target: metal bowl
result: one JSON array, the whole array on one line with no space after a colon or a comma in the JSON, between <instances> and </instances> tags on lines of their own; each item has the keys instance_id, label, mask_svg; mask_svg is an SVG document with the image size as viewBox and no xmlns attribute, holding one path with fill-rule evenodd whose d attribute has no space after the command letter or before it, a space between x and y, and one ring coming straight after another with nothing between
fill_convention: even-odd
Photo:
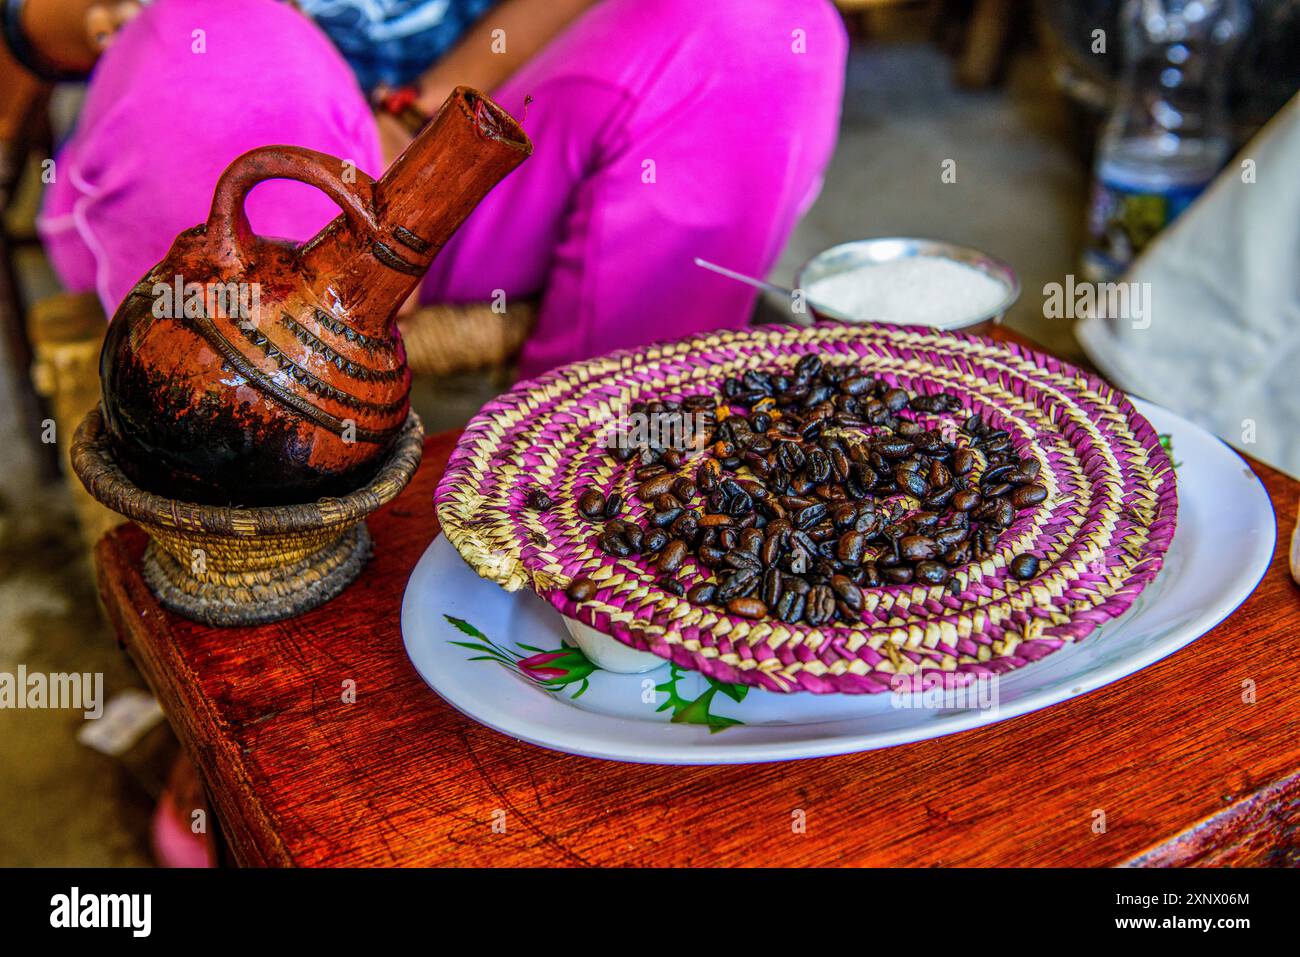
<instances>
[{"instance_id":1,"label":"metal bowl","mask_svg":"<svg viewBox=\"0 0 1300 957\"><path fill-rule=\"evenodd\" d=\"M994 309L986 313L969 317L958 324L945 324L942 328L947 331L957 330L978 334L986 332L1000 320L1019 297L1020 285L1017 275L1007 263L975 249L940 240L891 237L852 241L835 246L816 255L801 266L795 277L795 287L806 292L811 284L822 278L867 264L877 264L918 256L948 259L975 268L999 282L1006 290L1006 295ZM889 317L880 317L876 320L849 320L809 301L808 308L818 321L889 321Z\"/></svg>"}]
</instances>

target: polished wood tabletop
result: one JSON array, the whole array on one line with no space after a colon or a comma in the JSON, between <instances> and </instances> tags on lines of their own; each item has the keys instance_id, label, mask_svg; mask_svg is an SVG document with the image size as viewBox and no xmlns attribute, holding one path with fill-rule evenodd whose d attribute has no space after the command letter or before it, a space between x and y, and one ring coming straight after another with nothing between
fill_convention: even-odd
<instances>
[{"instance_id":1,"label":"polished wood tabletop","mask_svg":"<svg viewBox=\"0 0 1300 957\"><path fill-rule=\"evenodd\" d=\"M431 495L458 436L450 433L429 438L422 466L407 491L369 519L376 555L361 577L333 602L295 619L255 628L209 628L162 610L139 574L146 538L135 526L122 526L99 542L96 557L101 594L120 639L147 679L206 784L234 860L247 865L946 865L1295 864L1300 857L1300 590L1289 577L1286 546L1300 495L1300 482L1251 462L1271 497L1281 530L1273 562L1256 591L1230 617L1198 641L1137 674L1067 702L976 730L881 751L779 764L709 767L629 765L570 756L508 738L461 715L423 684L404 653L398 618L407 576L438 531ZM346 701L345 682L355 682L355 702Z\"/></svg>"}]
</instances>

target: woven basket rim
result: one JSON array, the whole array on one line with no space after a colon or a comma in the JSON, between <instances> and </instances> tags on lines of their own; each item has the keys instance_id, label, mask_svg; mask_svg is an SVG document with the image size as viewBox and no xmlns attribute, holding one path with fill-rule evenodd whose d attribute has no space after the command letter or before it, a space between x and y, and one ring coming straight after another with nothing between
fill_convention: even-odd
<instances>
[{"instance_id":1,"label":"woven basket rim","mask_svg":"<svg viewBox=\"0 0 1300 957\"><path fill-rule=\"evenodd\" d=\"M961 619L980 641L1004 642L1004 632L1013 639L1009 649L957 666L958 673L1002 673L1037 659L1124 612L1159 571L1178 519L1176 481L1169 458L1152 426L1125 397L1102 379L1046 353L961 332L900 325L820 323L802 328L783 326L722 330L620 351L558 368L522 383L486 405L466 428L434 495L442 531L477 573L512 590L528 584L559 611L625 643L717 678L774 690L859 693L887 691L889 668L951 621ZM755 624L721 612L699 616L660 598L657 588L615 583L640 558L593 566L611 578L612 597L576 602L566 596L565 585L600 557L570 543L577 521L554 529L555 541L535 548L519 534L531 521L500 497L511 492L492 472L493 465L509 469L508 457L553 452L533 443L550 422L571 422L584 402L609 401L612 393L636 388L638 398L690 392L702 377L700 363L773 362L815 350L824 356L920 365L899 377L959 381L989 409L1035 423L1035 444L1049 426L1063 443L1069 431L1068 462L1055 448L1034 444L1033 453L1097 500L1086 508L1067 500L1031 520L1036 548L1045 538L1062 560L1102 531L1109 545L1091 567L1075 554L1062 588L1085 588L1094 601L1085 607L1054 593L1049 601L1036 599L1041 581L1011 582L1003 564L990 573L975 563L976 587L958 598L963 607L930 609L942 596L918 600L914 584L876 589L883 608L902 607L907 644L841 648L844 634L860 625L820 628L766 621ZM981 610L988 599L1011 606L1016 596L1022 623L987 621ZM828 665L874 654L867 671L832 671ZM515 490L531 483L530 462L518 470ZM963 643L946 638L938 647L951 652ZM922 644L918 668L936 645ZM1058 409L1063 419L1047 421L1047 408ZM810 641L810 647L788 640L792 632ZM1112 549L1116 543L1136 550L1128 555ZM876 622L874 636L894 627ZM1044 626L1039 613L1057 616Z\"/></svg>"},{"instance_id":2,"label":"woven basket rim","mask_svg":"<svg viewBox=\"0 0 1300 957\"><path fill-rule=\"evenodd\" d=\"M76 430L69 454L74 471L93 498L114 511L139 523L243 538L261 534L293 534L358 521L396 497L409 482L422 458L424 432L421 420L413 410L409 412L384 463L369 483L343 496L290 505L241 507L217 506L167 498L140 488L125 475L112 456L101 405L89 411Z\"/></svg>"}]
</instances>

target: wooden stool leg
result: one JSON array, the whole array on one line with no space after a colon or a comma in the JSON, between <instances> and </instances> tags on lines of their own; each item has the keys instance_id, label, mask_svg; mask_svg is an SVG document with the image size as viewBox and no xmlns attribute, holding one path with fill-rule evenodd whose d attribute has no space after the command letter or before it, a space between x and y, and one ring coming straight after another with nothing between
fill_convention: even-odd
<instances>
[{"instance_id":1,"label":"wooden stool leg","mask_svg":"<svg viewBox=\"0 0 1300 957\"><path fill-rule=\"evenodd\" d=\"M58 294L36 303L30 311L29 332L33 348L32 381L36 391L48 400L53 416L57 451L72 495L83 537L88 549L110 528L124 520L94 500L73 474L68 462L69 448L76 429L86 414L98 404L100 393L98 368L100 351L107 326L99 300L92 294Z\"/></svg>"},{"instance_id":2,"label":"wooden stool leg","mask_svg":"<svg viewBox=\"0 0 1300 957\"><path fill-rule=\"evenodd\" d=\"M959 56L957 67L957 80L960 85L971 88L985 88L995 80L1002 63L1002 59L1010 29L1010 19L1014 4L1012 0L977 0L967 28L962 50Z\"/></svg>"}]
</instances>

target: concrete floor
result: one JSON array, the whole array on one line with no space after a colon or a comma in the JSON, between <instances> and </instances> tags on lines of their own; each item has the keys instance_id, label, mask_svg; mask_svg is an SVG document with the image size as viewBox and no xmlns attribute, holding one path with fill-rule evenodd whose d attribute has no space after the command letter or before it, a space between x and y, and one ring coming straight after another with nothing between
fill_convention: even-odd
<instances>
[{"instance_id":1,"label":"concrete floor","mask_svg":"<svg viewBox=\"0 0 1300 957\"><path fill-rule=\"evenodd\" d=\"M1081 234L1086 173L1071 151L1063 104L1048 88L1046 65L1032 52L1017 56L1003 89L973 94L952 89L950 60L922 42L862 46L852 57L842 137L821 198L797 231L772 275L788 284L798 264L820 249L850 239L889 235L937 236L975 246L1008 260L1021 274L1024 291L1008 322L1049 347L1070 356L1079 353L1068 326L1041 318L1042 285L1074 270ZM0 711L0 865L133 865L149 863L147 818L175 745L159 727L122 759L109 759L76 742L80 711ZM103 671L108 695L142 683L102 620L66 494L58 484L41 487L33 434L11 417L0 417L0 448L5 448L5 469L0 471L0 671L12 672L22 662L32 671ZM462 377L453 381L418 383L414 400L431 431L459 425L500 387L482 377ZM11 408L16 371L0 364L0 402ZM28 289L48 287L48 273L30 261L22 268ZM940 183L941 163L948 158L957 161L957 183Z\"/></svg>"}]
</instances>

